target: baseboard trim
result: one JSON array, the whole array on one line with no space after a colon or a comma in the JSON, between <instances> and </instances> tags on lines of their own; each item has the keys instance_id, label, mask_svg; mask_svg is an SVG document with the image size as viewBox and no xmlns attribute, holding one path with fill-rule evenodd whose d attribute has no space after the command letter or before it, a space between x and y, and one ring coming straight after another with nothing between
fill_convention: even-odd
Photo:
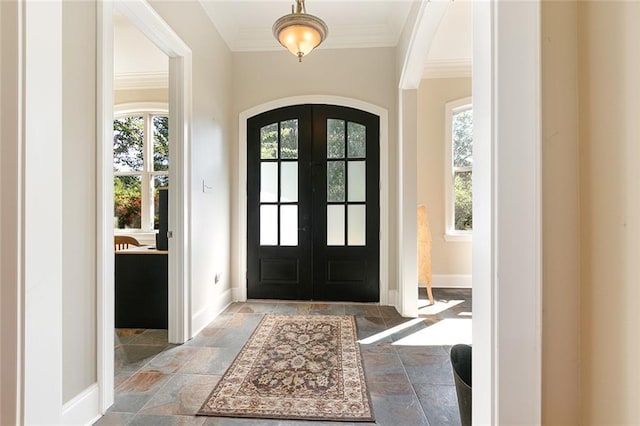
<instances>
[{"instance_id":1,"label":"baseboard trim","mask_svg":"<svg viewBox=\"0 0 640 426\"><path fill-rule=\"evenodd\" d=\"M192 337L196 335L229 306L232 301L232 289L228 289L221 294L214 302L197 312L192 319Z\"/></svg>"},{"instance_id":2,"label":"baseboard trim","mask_svg":"<svg viewBox=\"0 0 640 426\"><path fill-rule=\"evenodd\" d=\"M398 312L400 312L398 292L398 290L392 289L394 290L389 290L387 294L388 294L387 301L387 305L395 307Z\"/></svg>"},{"instance_id":3,"label":"baseboard trim","mask_svg":"<svg viewBox=\"0 0 640 426\"><path fill-rule=\"evenodd\" d=\"M435 273L432 277L432 287L439 288L472 288L472 275L435 275Z\"/></svg>"},{"instance_id":4,"label":"baseboard trim","mask_svg":"<svg viewBox=\"0 0 640 426\"><path fill-rule=\"evenodd\" d=\"M232 293L232 301L245 302L246 300L246 292L242 289L238 287L234 287L231 289Z\"/></svg>"},{"instance_id":5,"label":"baseboard trim","mask_svg":"<svg viewBox=\"0 0 640 426\"><path fill-rule=\"evenodd\" d=\"M91 425L101 417L99 406L99 388L97 383L94 383L72 399L63 405L62 410L62 424L67 425Z\"/></svg>"}]
</instances>

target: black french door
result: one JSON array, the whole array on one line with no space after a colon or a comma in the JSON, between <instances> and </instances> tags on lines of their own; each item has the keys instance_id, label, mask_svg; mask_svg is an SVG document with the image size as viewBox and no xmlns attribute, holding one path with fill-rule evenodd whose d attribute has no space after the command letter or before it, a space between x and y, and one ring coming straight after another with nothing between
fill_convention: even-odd
<instances>
[{"instance_id":1,"label":"black french door","mask_svg":"<svg viewBox=\"0 0 640 426\"><path fill-rule=\"evenodd\" d=\"M248 200L247 247L247 286L249 298L262 299L315 300L373 302L379 300L379 117L366 112L346 107L324 105L299 105L272 110L249 119L247 129L247 196Z\"/></svg>"}]
</instances>

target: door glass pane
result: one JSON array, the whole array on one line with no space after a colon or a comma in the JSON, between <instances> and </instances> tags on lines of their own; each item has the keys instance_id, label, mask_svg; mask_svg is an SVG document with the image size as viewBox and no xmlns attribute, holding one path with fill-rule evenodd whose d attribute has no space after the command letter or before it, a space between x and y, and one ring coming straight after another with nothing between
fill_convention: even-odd
<instances>
[{"instance_id":1,"label":"door glass pane","mask_svg":"<svg viewBox=\"0 0 640 426\"><path fill-rule=\"evenodd\" d=\"M344 240L345 228L345 205L327 205L327 246L343 246L345 242Z\"/></svg>"},{"instance_id":2,"label":"door glass pane","mask_svg":"<svg viewBox=\"0 0 640 426\"><path fill-rule=\"evenodd\" d=\"M366 126L356 123L350 122L348 124L348 158L366 158Z\"/></svg>"},{"instance_id":3,"label":"door glass pane","mask_svg":"<svg viewBox=\"0 0 640 426\"><path fill-rule=\"evenodd\" d=\"M365 161L348 161L348 201L353 202L359 202L366 201L366 168Z\"/></svg>"},{"instance_id":4,"label":"door glass pane","mask_svg":"<svg viewBox=\"0 0 640 426\"><path fill-rule=\"evenodd\" d=\"M363 205L348 205L348 246L362 246L366 245L366 207Z\"/></svg>"},{"instance_id":5,"label":"door glass pane","mask_svg":"<svg viewBox=\"0 0 640 426\"><path fill-rule=\"evenodd\" d=\"M298 242L298 209L297 205L282 205L280 208L280 246L297 246Z\"/></svg>"},{"instance_id":6,"label":"door glass pane","mask_svg":"<svg viewBox=\"0 0 640 426\"><path fill-rule=\"evenodd\" d=\"M331 202L339 202L345 200L345 163L342 161L332 161L327 163L327 200Z\"/></svg>"},{"instance_id":7,"label":"door glass pane","mask_svg":"<svg viewBox=\"0 0 640 426\"><path fill-rule=\"evenodd\" d=\"M113 146L113 160L114 172L143 171L143 155L144 133L144 120L142 116L132 116L116 119L113 122L114 131Z\"/></svg>"},{"instance_id":8,"label":"door glass pane","mask_svg":"<svg viewBox=\"0 0 640 426\"><path fill-rule=\"evenodd\" d=\"M281 154L280 158L285 159L298 159L298 122L297 118L292 120L284 121L280 123L281 143Z\"/></svg>"},{"instance_id":9,"label":"door glass pane","mask_svg":"<svg viewBox=\"0 0 640 426\"><path fill-rule=\"evenodd\" d=\"M278 137L278 127L277 122L269 125L262 127L260 131L261 155L261 159L277 159Z\"/></svg>"},{"instance_id":10,"label":"door glass pane","mask_svg":"<svg viewBox=\"0 0 640 426\"><path fill-rule=\"evenodd\" d=\"M153 124L153 171L165 171L169 170L169 155L168 132L168 117L164 116L153 116L152 120Z\"/></svg>"},{"instance_id":11,"label":"door glass pane","mask_svg":"<svg viewBox=\"0 0 640 426\"><path fill-rule=\"evenodd\" d=\"M344 158L345 154L345 123L343 120L329 119L327 121L327 158Z\"/></svg>"},{"instance_id":12,"label":"door glass pane","mask_svg":"<svg viewBox=\"0 0 640 426\"><path fill-rule=\"evenodd\" d=\"M261 162L261 185L260 202L277 202L278 178L278 163L274 162Z\"/></svg>"},{"instance_id":13,"label":"door glass pane","mask_svg":"<svg viewBox=\"0 0 640 426\"><path fill-rule=\"evenodd\" d=\"M280 202L298 202L298 162L281 162L281 195Z\"/></svg>"},{"instance_id":14,"label":"door glass pane","mask_svg":"<svg viewBox=\"0 0 640 426\"><path fill-rule=\"evenodd\" d=\"M277 215L277 211L278 207L274 205L262 205L260 208L260 245L265 246L274 246L278 244L277 237L278 228Z\"/></svg>"}]
</instances>

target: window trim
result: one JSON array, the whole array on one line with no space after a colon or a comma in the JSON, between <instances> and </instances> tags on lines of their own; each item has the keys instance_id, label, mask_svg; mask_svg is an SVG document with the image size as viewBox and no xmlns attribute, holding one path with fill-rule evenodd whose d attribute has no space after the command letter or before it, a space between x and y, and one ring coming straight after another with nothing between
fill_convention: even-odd
<instances>
[{"instance_id":1,"label":"window trim","mask_svg":"<svg viewBox=\"0 0 640 426\"><path fill-rule=\"evenodd\" d=\"M155 176L169 176L169 170L163 171L157 171L151 170L153 162L148 160L153 157L153 134L149 131L152 126L152 119L156 116L169 116L168 106L166 103L154 102L142 102L138 103L127 103L114 106L113 120L138 115L143 117L144 123L143 131L144 135L143 153L144 157L143 170L139 171L123 172L112 172L113 177L120 176L141 176L142 185L141 190L141 228L129 228L121 229L114 226L114 234L146 234L146 235L158 233L154 228L154 215L152 197L153 184L152 182Z\"/></svg>"},{"instance_id":2,"label":"window trim","mask_svg":"<svg viewBox=\"0 0 640 426\"><path fill-rule=\"evenodd\" d=\"M444 155L445 153L444 165L445 219L445 230L444 239L448 242L472 242L473 230L464 231L460 230L455 230L455 209L454 205L455 201L453 180L454 180L455 171L472 171L472 167L459 168L457 170L453 166L452 151L453 147L452 132L452 120L454 114L465 110L473 108L472 97L465 97L445 103L445 144Z\"/></svg>"}]
</instances>

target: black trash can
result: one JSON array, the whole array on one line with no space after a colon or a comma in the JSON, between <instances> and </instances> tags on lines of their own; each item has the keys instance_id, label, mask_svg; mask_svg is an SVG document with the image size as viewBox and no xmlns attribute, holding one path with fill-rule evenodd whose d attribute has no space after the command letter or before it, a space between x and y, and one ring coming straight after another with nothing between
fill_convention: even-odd
<instances>
[{"instance_id":1,"label":"black trash can","mask_svg":"<svg viewBox=\"0 0 640 426\"><path fill-rule=\"evenodd\" d=\"M470 426L472 423L471 419L472 415L472 350L471 346L464 344L458 344L451 347L450 358L453 370L459 410L461 422L462 426Z\"/></svg>"}]
</instances>

